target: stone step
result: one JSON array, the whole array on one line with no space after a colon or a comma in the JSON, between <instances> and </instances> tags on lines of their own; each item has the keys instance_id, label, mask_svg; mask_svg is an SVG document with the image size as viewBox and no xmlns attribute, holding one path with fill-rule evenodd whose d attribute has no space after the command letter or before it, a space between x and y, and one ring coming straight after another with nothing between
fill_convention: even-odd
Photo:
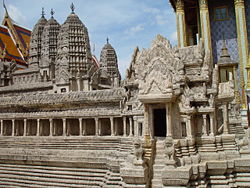
<instances>
[{"instance_id":1,"label":"stone step","mask_svg":"<svg viewBox=\"0 0 250 188\"><path fill-rule=\"evenodd\" d=\"M5 177L1 177L0 175L1 180L0 181L0 188L3 184L3 187L33 187L31 188L36 187L67 187L78 188L82 188L83 186L83 185L72 184L66 185L64 182L58 183L53 182L39 181L37 179L31 180L32 179L26 180L21 178L23 177L21 177L18 179L11 178ZM101 186L91 185L85 185L84 184L84 188L98 188Z\"/></svg>"},{"instance_id":2,"label":"stone step","mask_svg":"<svg viewBox=\"0 0 250 188\"><path fill-rule=\"evenodd\" d=\"M72 168L52 167L46 166L20 165L4 164L0 164L0 185L4 184L8 186L19 184L35 185L40 186L66 187L70 185L70 187L99 187L104 181L107 170L101 169L94 169Z\"/></svg>"},{"instance_id":3,"label":"stone step","mask_svg":"<svg viewBox=\"0 0 250 188\"><path fill-rule=\"evenodd\" d=\"M85 180L102 181L104 177L99 174L95 173L96 174L85 173L81 173L71 172L63 173L56 171L50 171L38 170L20 169L9 169L5 168L5 169L0 167L0 173L8 175L9 174L18 175L31 176L49 178L55 178L70 179L81 180Z\"/></svg>"}]
</instances>

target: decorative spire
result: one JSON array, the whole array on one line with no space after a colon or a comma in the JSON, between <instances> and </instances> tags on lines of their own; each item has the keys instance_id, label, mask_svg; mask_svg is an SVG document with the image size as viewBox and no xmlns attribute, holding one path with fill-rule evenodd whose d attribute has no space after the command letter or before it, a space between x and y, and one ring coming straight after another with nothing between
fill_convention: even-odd
<instances>
[{"instance_id":1,"label":"decorative spire","mask_svg":"<svg viewBox=\"0 0 250 188\"><path fill-rule=\"evenodd\" d=\"M55 12L52 8L50 14L51 14L51 18L55 18L52 16L56 13Z\"/></svg>"},{"instance_id":2,"label":"decorative spire","mask_svg":"<svg viewBox=\"0 0 250 188\"><path fill-rule=\"evenodd\" d=\"M107 36L107 40L106 38L107 41L107 44L109 44L109 38Z\"/></svg>"},{"instance_id":3,"label":"decorative spire","mask_svg":"<svg viewBox=\"0 0 250 188\"><path fill-rule=\"evenodd\" d=\"M5 17L8 18L9 16L6 5L5 6L5 1L3 0L3 6L5 10Z\"/></svg>"},{"instance_id":4,"label":"decorative spire","mask_svg":"<svg viewBox=\"0 0 250 188\"><path fill-rule=\"evenodd\" d=\"M75 7L73 3L72 3L70 7L72 12L70 13L74 14L75 12L74 13Z\"/></svg>"},{"instance_id":5,"label":"decorative spire","mask_svg":"<svg viewBox=\"0 0 250 188\"><path fill-rule=\"evenodd\" d=\"M44 7L42 7L42 14L41 12L42 18L45 18L45 14Z\"/></svg>"}]
</instances>

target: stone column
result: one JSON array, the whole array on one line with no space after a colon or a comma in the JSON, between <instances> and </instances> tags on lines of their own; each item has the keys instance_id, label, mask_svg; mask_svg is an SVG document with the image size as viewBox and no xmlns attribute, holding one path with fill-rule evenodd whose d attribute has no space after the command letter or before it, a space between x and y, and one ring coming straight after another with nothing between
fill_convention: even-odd
<instances>
[{"instance_id":1,"label":"stone column","mask_svg":"<svg viewBox=\"0 0 250 188\"><path fill-rule=\"evenodd\" d=\"M212 54L212 49L211 36L210 21L208 5L208 0L199 0L200 15L201 29L201 33L204 44L205 50L208 51L209 49L211 56Z\"/></svg>"},{"instance_id":2,"label":"stone column","mask_svg":"<svg viewBox=\"0 0 250 188\"><path fill-rule=\"evenodd\" d=\"M83 126L82 130L83 128L83 133L81 134L86 135L87 135L86 128L86 119L84 119L82 123L83 123L82 127Z\"/></svg>"},{"instance_id":3,"label":"stone column","mask_svg":"<svg viewBox=\"0 0 250 188\"><path fill-rule=\"evenodd\" d=\"M110 117L111 131L111 136L115 136L114 131L114 118L112 117Z\"/></svg>"},{"instance_id":4,"label":"stone column","mask_svg":"<svg viewBox=\"0 0 250 188\"><path fill-rule=\"evenodd\" d=\"M178 47L186 47L187 45L187 41L186 26L185 15L184 4L184 0L177 0L176 5L176 15L177 31L178 43Z\"/></svg>"},{"instance_id":5,"label":"stone column","mask_svg":"<svg viewBox=\"0 0 250 188\"><path fill-rule=\"evenodd\" d=\"M4 131L3 130L4 126L3 128L3 120L1 118L0 123L1 129L0 136L3 136Z\"/></svg>"},{"instance_id":6,"label":"stone column","mask_svg":"<svg viewBox=\"0 0 250 188\"><path fill-rule=\"evenodd\" d=\"M99 132L100 134L99 129L99 119L97 118L95 118L95 135L98 136L100 135Z\"/></svg>"},{"instance_id":7,"label":"stone column","mask_svg":"<svg viewBox=\"0 0 250 188\"><path fill-rule=\"evenodd\" d=\"M210 113L210 135L213 136L215 135L215 126L214 121L215 121L214 117L214 113Z\"/></svg>"},{"instance_id":8,"label":"stone column","mask_svg":"<svg viewBox=\"0 0 250 188\"><path fill-rule=\"evenodd\" d=\"M15 119L12 119L12 136L15 136Z\"/></svg>"},{"instance_id":9,"label":"stone column","mask_svg":"<svg viewBox=\"0 0 250 188\"><path fill-rule=\"evenodd\" d=\"M187 119L186 123L187 127L187 137L192 138L193 136L193 135L192 131L193 133L192 129L192 125L191 116L187 116L186 121Z\"/></svg>"},{"instance_id":10,"label":"stone column","mask_svg":"<svg viewBox=\"0 0 250 188\"><path fill-rule=\"evenodd\" d=\"M224 124L223 134L228 134L229 132L229 126L228 111L228 103L224 103L223 106L223 126Z\"/></svg>"},{"instance_id":11,"label":"stone column","mask_svg":"<svg viewBox=\"0 0 250 188\"><path fill-rule=\"evenodd\" d=\"M66 118L62 119L63 123L63 136L66 136L66 119L64 119Z\"/></svg>"},{"instance_id":12,"label":"stone column","mask_svg":"<svg viewBox=\"0 0 250 188\"><path fill-rule=\"evenodd\" d=\"M245 80L247 80L247 72L246 70L248 58L248 44L247 27L246 23L245 6L244 0L234 0L236 17L237 35L238 46L239 58L240 73L242 96L242 108L245 109L247 108L246 102L245 85Z\"/></svg>"},{"instance_id":13,"label":"stone column","mask_svg":"<svg viewBox=\"0 0 250 188\"><path fill-rule=\"evenodd\" d=\"M134 117L134 135L137 137L139 137L139 129L138 131L139 128L138 123L138 119L135 119Z\"/></svg>"},{"instance_id":14,"label":"stone column","mask_svg":"<svg viewBox=\"0 0 250 188\"><path fill-rule=\"evenodd\" d=\"M82 118L79 118L79 136L82 136L83 135L82 122Z\"/></svg>"},{"instance_id":15,"label":"stone column","mask_svg":"<svg viewBox=\"0 0 250 188\"><path fill-rule=\"evenodd\" d=\"M144 128L143 133L144 131L144 136L149 136L150 135L149 132L149 120L150 122L149 117L149 105L148 104L144 104Z\"/></svg>"},{"instance_id":16,"label":"stone column","mask_svg":"<svg viewBox=\"0 0 250 188\"><path fill-rule=\"evenodd\" d=\"M126 117L124 115L123 120L123 135L124 137L128 135L127 134L126 131L127 133L127 128Z\"/></svg>"},{"instance_id":17,"label":"stone column","mask_svg":"<svg viewBox=\"0 0 250 188\"><path fill-rule=\"evenodd\" d=\"M166 126L167 126L166 128L167 132L166 136L168 137L172 137L173 132L172 127L172 103L167 103L166 106Z\"/></svg>"},{"instance_id":18,"label":"stone column","mask_svg":"<svg viewBox=\"0 0 250 188\"><path fill-rule=\"evenodd\" d=\"M207 118L206 114L201 115L203 116L203 135L206 136L208 135L207 128Z\"/></svg>"},{"instance_id":19,"label":"stone column","mask_svg":"<svg viewBox=\"0 0 250 188\"><path fill-rule=\"evenodd\" d=\"M50 129L49 136L53 136L53 119L49 119L50 127Z\"/></svg>"},{"instance_id":20,"label":"stone column","mask_svg":"<svg viewBox=\"0 0 250 188\"><path fill-rule=\"evenodd\" d=\"M129 120L129 136L133 136L133 117L130 117Z\"/></svg>"},{"instance_id":21,"label":"stone column","mask_svg":"<svg viewBox=\"0 0 250 188\"><path fill-rule=\"evenodd\" d=\"M27 136L27 119L24 119L24 131L23 136Z\"/></svg>"},{"instance_id":22,"label":"stone column","mask_svg":"<svg viewBox=\"0 0 250 188\"><path fill-rule=\"evenodd\" d=\"M37 119L37 131L36 136L40 136L40 119Z\"/></svg>"}]
</instances>

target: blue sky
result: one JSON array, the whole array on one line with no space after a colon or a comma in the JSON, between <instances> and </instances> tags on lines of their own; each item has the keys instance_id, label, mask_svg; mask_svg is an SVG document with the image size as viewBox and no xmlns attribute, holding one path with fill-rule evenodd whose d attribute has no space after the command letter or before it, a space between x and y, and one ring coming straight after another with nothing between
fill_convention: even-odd
<instances>
[{"instance_id":1,"label":"blue sky","mask_svg":"<svg viewBox=\"0 0 250 188\"><path fill-rule=\"evenodd\" d=\"M88 28L91 46L95 46L95 54L99 60L101 50L106 42L106 38L108 37L111 44L116 49L120 71L123 77L125 76L125 71L130 63L133 51L137 45L140 49L149 47L151 42L157 34L161 34L170 40L174 46L176 43L176 25L174 12L170 5L168 0L5 0L5 3L8 9L10 15L17 23L26 27L32 29L35 24L40 17L42 7L44 7L46 14L46 19L50 18L50 11L52 7L55 12L54 16L61 25L70 13L70 4L73 2L75 6L75 12L86 26ZM0 14L3 18L4 10L2 6L0 9Z\"/></svg>"}]
</instances>

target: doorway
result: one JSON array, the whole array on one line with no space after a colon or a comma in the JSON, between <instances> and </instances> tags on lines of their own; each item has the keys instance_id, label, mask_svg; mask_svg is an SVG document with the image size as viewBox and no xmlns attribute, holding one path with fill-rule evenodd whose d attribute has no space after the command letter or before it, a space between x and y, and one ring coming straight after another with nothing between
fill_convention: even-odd
<instances>
[{"instance_id":1,"label":"doorway","mask_svg":"<svg viewBox=\"0 0 250 188\"><path fill-rule=\"evenodd\" d=\"M166 137L166 109L154 109L153 112L153 118L154 132L154 136L159 137Z\"/></svg>"}]
</instances>

